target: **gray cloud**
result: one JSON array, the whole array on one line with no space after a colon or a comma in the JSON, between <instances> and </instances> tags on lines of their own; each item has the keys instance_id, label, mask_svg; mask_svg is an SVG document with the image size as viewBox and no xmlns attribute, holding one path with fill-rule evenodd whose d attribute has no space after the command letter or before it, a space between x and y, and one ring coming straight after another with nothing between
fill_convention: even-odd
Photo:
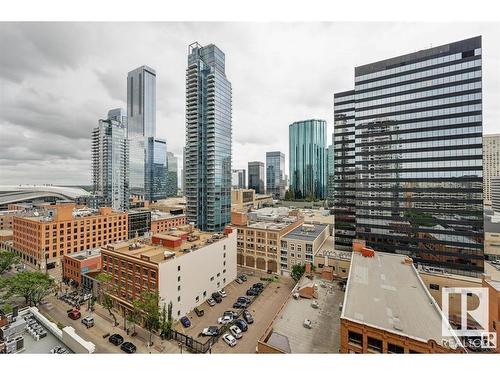
<instances>
[{"instance_id":1,"label":"gray cloud","mask_svg":"<svg viewBox=\"0 0 500 375\"><path fill-rule=\"evenodd\" d=\"M181 158L184 141L184 93L187 47L191 42L216 43L226 53L226 73L233 86L233 167L246 169L248 160L265 160L265 151L278 150L288 153L288 126L291 122L308 118L326 119L329 125L329 140L333 129L333 92L352 89L354 67L374 61L477 35L483 35L484 63L484 133L494 132L500 116L496 103L500 102L500 48L497 42L500 36L499 24L475 23L418 24L414 23L0 23L0 104L0 183L37 183L88 184L90 176L89 144L90 131L109 109L126 106L126 76L128 71L145 63L157 70L157 136L166 138L169 150Z\"/></svg>"}]
</instances>

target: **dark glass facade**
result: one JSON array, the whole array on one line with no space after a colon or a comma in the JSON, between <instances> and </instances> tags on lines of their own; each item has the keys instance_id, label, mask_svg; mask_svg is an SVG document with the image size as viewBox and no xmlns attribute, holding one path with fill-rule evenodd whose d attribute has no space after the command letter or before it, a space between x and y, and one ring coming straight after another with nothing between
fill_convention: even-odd
<instances>
[{"instance_id":1,"label":"dark glass facade","mask_svg":"<svg viewBox=\"0 0 500 375\"><path fill-rule=\"evenodd\" d=\"M264 163L258 161L248 162L248 188L254 190L258 194L265 194L265 186L264 182L265 178L264 173Z\"/></svg>"},{"instance_id":2,"label":"dark glass facade","mask_svg":"<svg viewBox=\"0 0 500 375\"><path fill-rule=\"evenodd\" d=\"M356 237L367 241L367 245L377 250L410 255L418 264L441 268L447 271L467 275L476 275L483 270L482 122L481 37L477 37L362 66L355 68L355 203ZM342 107L336 103L336 121Z\"/></svg>"},{"instance_id":3,"label":"dark glass facade","mask_svg":"<svg viewBox=\"0 0 500 375\"><path fill-rule=\"evenodd\" d=\"M140 237L151 230L151 211L128 211L128 231L129 239L134 239L132 238Z\"/></svg>"},{"instance_id":4,"label":"dark glass facade","mask_svg":"<svg viewBox=\"0 0 500 375\"><path fill-rule=\"evenodd\" d=\"M277 151L271 152L266 152L266 186L267 194L272 195L274 199L280 199L284 198L285 190L285 156L283 152Z\"/></svg>"}]
</instances>

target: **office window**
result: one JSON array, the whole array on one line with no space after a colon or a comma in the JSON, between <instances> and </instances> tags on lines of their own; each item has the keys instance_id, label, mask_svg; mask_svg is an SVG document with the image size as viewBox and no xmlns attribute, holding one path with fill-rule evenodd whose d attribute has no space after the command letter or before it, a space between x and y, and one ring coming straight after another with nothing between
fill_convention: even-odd
<instances>
[{"instance_id":1,"label":"office window","mask_svg":"<svg viewBox=\"0 0 500 375\"><path fill-rule=\"evenodd\" d=\"M363 345L363 338L362 334L356 333L358 332L348 331L348 339L349 343L361 346Z\"/></svg>"},{"instance_id":2,"label":"office window","mask_svg":"<svg viewBox=\"0 0 500 375\"><path fill-rule=\"evenodd\" d=\"M404 348L398 345L394 344L388 343L388 353L401 354L405 353L404 352Z\"/></svg>"},{"instance_id":3,"label":"office window","mask_svg":"<svg viewBox=\"0 0 500 375\"><path fill-rule=\"evenodd\" d=\"M439 288L440 290L439 285L435 284L431 284L429 285L430 289L435 290L439 290Z\"/></svg>"},{"instance_id":4,"label":"office window","mask_svg":"<svg viewBox=\"0 0 500 375\"><path fill-rule=\"evenodd\" d=\"M368 337L367 340L367 345L369 350L375 351L379 353L382 353L382 340L377 339L370 337Z\"/></svg>"}]
</instances>

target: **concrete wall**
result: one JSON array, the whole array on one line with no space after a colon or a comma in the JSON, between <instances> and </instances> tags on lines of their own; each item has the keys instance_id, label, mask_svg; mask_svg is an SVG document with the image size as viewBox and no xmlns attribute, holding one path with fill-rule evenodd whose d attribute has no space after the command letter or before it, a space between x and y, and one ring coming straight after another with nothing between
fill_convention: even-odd
<instances>
[{"instance_id":1,"label":"concrete wall","mask_svg":"<svg viewBox=\"0 0 500 375\"><path fill-rule=\"evenodd\" d=\"M173 305L173 317L177 319L185 315L210 297L213 292L224 287L237 277L237 265L236 230L234 229L228 236L213 243L160 264L159 269L159 291L160 297L167 305L171 301Z\"/></svg>"}]
</instances>

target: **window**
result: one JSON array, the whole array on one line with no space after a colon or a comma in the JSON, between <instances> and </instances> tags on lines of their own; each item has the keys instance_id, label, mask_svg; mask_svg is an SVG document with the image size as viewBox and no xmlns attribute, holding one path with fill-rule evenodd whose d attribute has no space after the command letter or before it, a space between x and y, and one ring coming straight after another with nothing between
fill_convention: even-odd
<instances>
[{"instance_id":1,"label":"window","mask_svg":"<svg viewBox=\"0 0 500 375\"><path fill-rule=\"evenodd\" d=\"M433 290L438 290L440 289L438 284L431 284L430 283L429 288Z\"/></svg>"},{"instance_id":2,"label":"window","mask_svg":"<svg viewBox=\"0 0 500 375\"><path fill-rule=\"evenodd\" d=\"M182 297L178 296L177 301L180 302L181 298Z\"/></svg>"},{"instance_id":3,"label":"window","mask_svg":"<svg viewBox=\"0 0 500 375\"><path fill-rule=\"evenodd\" d=\"M405 353L404 352L404 348L398 345L394 344L388 343L388 353L401 354Z\"/></svg>"},{"instance_id":4,"label":"window","mask_svg":"<svg viewBox=\"0 0 500 375\"><path fill-rule=\"evenodd\" d=\"M363 338L362 334L356 333L358 332L348 331L348 339L349 343L360 346L364 345L363 344Z\"/></svg>"},{"instance_id":5,"label":"window","mask_svg":"<svg viewBox=\"0 0 500 375\"><path fill-rule=\"evenodd\" d=\"M180 265L177 267L178 271L182 270L181 269L181 266Z\"/></svg>"},{"instance_id":6,"label":"window","mask_svg":"<svg viewBox=\"0 0 500 375\"><path fill-rule=\"evenodd\" d=\"M210 281L213 281L214 279L213 275L210 279Z\"/></svg>"},{"instance_id":7,"label":"window","mask_svg":"<svg viewBox=\"0 0 500 375\"><path fill-rule=\"evenodd\" d=\"M180 310L178 310L177 313L178 316L180 316Z\"/></svg>"},{"instance_id":8,"label":"window","mask_svg":"<svg viewBox=\"0 0 500 375\"><path fill-rule=\"evenodd\" d=\"M179 275L177 279L178 281L179 283L181 279L181 278Z\"/></svg>"},{"instance_id":9,"label":"window","mask_svg":"<svg viewBox=\"0 0 500 375\"><path fill-rule=\"evenodd\" d=\"M181 290L181 286L179 284L177 290L180 291Z\"/></svg>"},{"instance_id":10,"label":"window","mask_svg":"<svg viewBox=\"0 0 500 375\"><path fill-rule=\"evenodd\" d=\"M370 337L368 337L367 340L367 345L369 350L374 351L380 353L382 353L382 340L377 339Z\"/></svg>"},{"instance_id":11,"label":"window","mask_svg":"<svg viewBox=\"0 0 500 375\"><path fill-rule=\"evenodd\" d=\"M199 302L199 296L196 296L195 301L198 302Z\"/></svg>"},{"instance_id":12,"label":"window","mask_svg":"<svg viewBox=\"0 0 500 375\"><path fill-rule=\"evenodd\" d=\"M203 297L206 297L207 293L205 290L203 293Z\"/></svg>"}]
</instances>

